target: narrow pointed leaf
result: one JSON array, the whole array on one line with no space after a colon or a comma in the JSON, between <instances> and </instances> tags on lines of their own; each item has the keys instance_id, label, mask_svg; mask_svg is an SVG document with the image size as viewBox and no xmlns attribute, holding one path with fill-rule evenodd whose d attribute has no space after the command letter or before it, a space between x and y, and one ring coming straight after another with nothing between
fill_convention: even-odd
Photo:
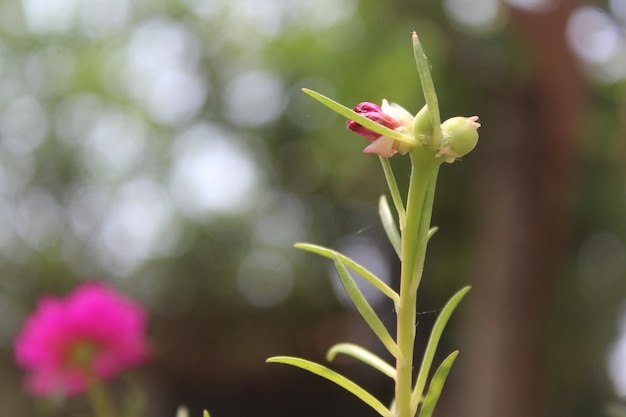
<instances>
[{"instance_id":1,"label":"narrow pointed leaf","mask_svg":"<svg viewBox=\"0 0 626 417\"><path fill-rule=\"evenodd\" d=\"M444 329L450 317L462 299L472 287L466 286L456 293L446 304L439 315L432 329L424 354L421 366L420 367L411 399L412 410L415 411L420 399L423 394L427 377L428 377L436 349Z\"/></svg>"},{"instance_id":2,"label":"narrow pointed leaf","mask_svg":"<svg viewBox=\"0 0 626 417\"><path fill-rule=\"evenodd\" d=\"M430 71L430 65L417 34L413 31L412 38L414 55L426 103L428 107L431 119L431 123L433 127L433 133L432 135L434 144L438 146L441 136L441 124L438 100L434 85Z\"/></svg>"},{"instance_id":3,"label":"narrow pointed leaf","mask_svg":"<svg viewBox=\"0 0 626 417\"><path fill-rule=\"evenodd\" d=\"M364 389L352 381L338 373L322 365L299 358L283 356L268 358L266 361L270 363L281 363L295 366L308 371L324 378L340 386L360 399L367 404L384 417L392 417L390 411L377 399Z\"/></svg>"},{"instance_id":4,"label":"narrow pointed leaf","mask_svg":"<svg viewBox=\"0 0 626 417\"><path fill-rule=\"evenodd\" d=\"M420 410L419 417L431 417L438 401L450 370L459 352L455 351L444 360L435 373L432 379L427 393L424 399L422 407Z\"/></svg>"},{"instance_id":5,"label":"narrow pointed leaf","mask_svg":"<svg viewBox=\"0 0 626 417\"><path fill-rule=\"evenodd\" d=\"M404 225L406 216L406 212L401 194L398 187L389 159L381 156L380 155L379 159L381 163L383 170L394 205L398 214L400 226Z\"/></svg>"},{"instance_id":6,"label":"narrow pointed leaf","mask_svg":"<svg viewBox=\"0 0 626 417\"><path fill-rule=\"evenodd\" d=\"M417 292L422 277L424 261L426 249L429 239L430 226L432 215L432 210L436 186L436 183L439 171L439 166L436 166L432 172L431 176L428 183L427 190L422 203L422 209L420 215L419 228L417 237L418 247L417 253L420 253L421 259L414 261L416 265L421 265L421 268L414 269L411 284L411 292L413 293Z\"/></svg>"},{"instance_id":7,"label":"narrow pointed leaf","mask_svg":"<svg viewBox=\"0 0 626 417\"><path fill-rule=\"evenodd\" d=\"M387 201L386 197L382 195L379 201L379 214L385 231L393 247L399 258L401 258L402 245L401 241L401 237L399 232L394 221L393 216Z\"/></svg>"},{"instance_id":8,"label":"narrow pointed leaf","mask_svg":"<svg viewBox=\"0 0 626 417\"><path fill-rule=\"evenodd\" d=\"M438 231L438 227L437 226L433 226L435 227L430 228L428 232L428 239L430 240L434 234Z\"/></svg>"},{"instance_id":9,"label":"narrow pointed leaf","mask_svg":"<svg viewBox=\"0 0 626 417\"><path fill-rule=\"evenodd\" d=\"M371 120L359 114L337 102L321 94L309 89L303 88L302 91L332 110L348 119L353 120L363 126L377 133L408 144L417 145L417 141L413 137L397 132Z\"/></svg>"},{"instance_id":10,"label":"narrow pointed leaf","mask_svg":"<svg viewBox=\"0 0 626 417\"><path fill-rule=\"evenodd\" d=\"M335 266L342 284L347 294L353 302L359 312L366 322L392 355L397 358L400 354L399 348L378 316L365 298L352 277L343 263L335 256L334 258Z\"/></svg>"},{"instance_id":11,"label":"narrow pointed leaf","mask_svg":"<svg viewBox=\"0 0 626 417\"><path fill-rule=\"evenodd\" d=\"M351 269L393 301L395 305L399 302L399 295L392 289L374 274L356 262L336 251L317 245L306 243L298 243L294 245L297 248L321 255L328 258L333 259L337 258L342 264Z\"/></svg>"},{"instance_id":12,"label":"narrow pointed leaf","mask_svg":"<svg viewBox=\"0 0 626 417\"><path fill-rule=\"evenodd\" d=\"M357 359L365 363L378 370L389 377L395 379L396 372L394 367L389 364L381 358L363 347L350 343L341 343L333 346L327 353L327 360L332 362L337 354L343 354Z\"/></svg>"}]
</instances>

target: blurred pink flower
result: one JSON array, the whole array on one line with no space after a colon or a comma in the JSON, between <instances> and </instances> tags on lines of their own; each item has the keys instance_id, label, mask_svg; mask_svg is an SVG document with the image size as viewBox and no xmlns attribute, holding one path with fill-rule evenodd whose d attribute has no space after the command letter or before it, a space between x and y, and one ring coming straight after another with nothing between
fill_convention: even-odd
<instances>
[{"instance_id":1,"label":"blurred pink flower","mask_svg":"<svg viewBox=\"0 0 626 417\"><path fill-rule=\"evenodd\" d=\"M102 283L88 282L78 287L63 300L47 296L40 299L36 310L27 320L15 343L15 352L17 363L29 372L26 379L26 387L33 395L76 395L86 390L90 381L94 379L110 379L123 370L143 363L149 359L149 350L146 338L147 314L143 306L125 297Z\"/></svg>"}]
</instances>

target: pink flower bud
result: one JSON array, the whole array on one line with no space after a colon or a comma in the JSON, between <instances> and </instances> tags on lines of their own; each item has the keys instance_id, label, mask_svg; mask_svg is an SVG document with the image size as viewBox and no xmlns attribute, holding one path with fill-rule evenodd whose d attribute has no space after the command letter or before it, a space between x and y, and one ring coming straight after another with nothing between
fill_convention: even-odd
<instances>
[{"instance_id":1,"label":"pink flower bud","mask_svg":"<svg viewBox=\"0 0 626 417\"><path fill-rule=\"evenodd\" d=\"M393 117L383 112L382 108L374 103L366 102L362 102L353 109L355 112L360 114L373 121L391 129L394 129L402 124L399 121ZM372 141L378 139L381 135L369 129L364 127L352 120L347 120L347 127L351 130L359 134L368 140Z\"/></svg>"},{"instance_id":2,"label":"pink flower bud","mask_svg":"<svg viewBox=\"0 0 626 417\"><path fill-rule=\"evenodd\" d=\"M362 102L354 108L355 112L360 114L371 120L388 128L406 133L410 132L413 124L413 116L407 111L398 105L388 103L387 100L383 100L382 107L370 102ZM390 157L399 151L405 152L409 149L404 149L401 143L389 137L381 135L363 126L352 120L347 121L347 127L351 130L359 134L372 143L364 149L364 153L373 153L385 157Z\"/></svg>"}]
</instances>

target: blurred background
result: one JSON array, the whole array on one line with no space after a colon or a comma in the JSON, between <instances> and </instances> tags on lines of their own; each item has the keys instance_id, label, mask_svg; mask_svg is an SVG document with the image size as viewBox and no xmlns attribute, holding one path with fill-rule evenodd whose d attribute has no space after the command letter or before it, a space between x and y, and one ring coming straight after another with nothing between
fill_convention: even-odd
<instances>
[{"instance_id":1,"label":"blurred background","mask_svg":"<svg viewBox=\"0 0 626 417\"><path fill-rule=\"evenodd\" d=\"M306 86L348 105L388 98L415 112L424 104L411 49L410 31L417 30L430 59L443 117L480 115L480 143L469 156L441 169L433 222L441 228L431 243L419 299L418 352L439 309L461 285L474 286L451 321L440 355L461 349L436 414L442 416L487 417L602 416L626 394L626 7L625 1L517 0L1 0L0 5L0 417L88 416L88 408L78 399L63 404L60 411L46 401L33 401L21 391L21 372L13 363L12 341L41 294L64 295L85 279L103 279L148 306L156 360L133 374L133 382L146 392L147 417L171 417L183 403L196 416L207 407L213 416L375 416L375 412L330 383L293 367L263 363L268 356L288 354L323 362L326 350L335 342L356 341L384 356L384 351L344 297L328 260L292 248L298 240L340 249L397 286L398 264L377 218L377 199L386 189L378 158L360 152L367 142L345 129L344 121L299 91ZM350 376L388 402L393 394L388 379L351 360L339 360L330 366ZM371 301L390 330L395 327L393 307L371 293ZM406 184L408 158L391 159L401 186ZM117 381L116 390L127 390L129 382Z\"/></svg>"}]
</instances>

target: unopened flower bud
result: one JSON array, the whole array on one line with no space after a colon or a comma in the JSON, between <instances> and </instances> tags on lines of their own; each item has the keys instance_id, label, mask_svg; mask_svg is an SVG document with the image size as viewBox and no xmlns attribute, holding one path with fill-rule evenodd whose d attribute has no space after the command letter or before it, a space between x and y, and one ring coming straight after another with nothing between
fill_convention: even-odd
<instances>
[{"instance_id":1,"label":"unopened flower bud","mask_svg":"<svg viewBox=\"0 0 626 417\"><path fill-rule=\"evenodd\" d=\"M447 120L441 125L442 133L442 140L440 149L438 156L442 157L446 162L451 163L456 159L468 154L476 145L478 140L478 134L477 130L480 126L477 115L470 117L454 117Z\"/></svg>"},{"instance_id":2,"label":"unopened flower bud","mask_svg":"<svg viewBox=\"0 0 626 417\"><path fill-rule=\"evenodd\" d=\"M432 122L428 108L425 104L420 111L416 115L413 122L413 134L416 139L420 142L424 144L429 143L432 137L433 129Z\"/></svg>"},{"instance_id":3,"label":"unopened flower bud","mask_svg":"<svg viewBox=\"0 0 626 417\"><path fill-rule=\"evenodd\" d=\"M355 112L360 114L373 121L391 129L394 129L400 125L399 121L391 116L383 112L382 108L374 103L366 102L362 102L353 109ZM363 126L352 120L347 120L347 127L351 130L359 134L368 140L372 141L378 139L381 135Z\"/></svg>"},{"instance_id":4,"label":"unopened flower bud","mask_svg":"<svg viewBox=\"0 0 626 417\"><path fill-rule=\"evenodd\" d=\"M407 111L399 105L383 100L382 107L369 102L362 102L354 108L355 112L360 114L371 120L388 128L405 134L409 133L413 122L413 116ZM364 149L364 153L374 153L384 157L390 157L398 152L404 153L409 151L411 146L386 136L381 135L368 128L364 127L354 120L347 121L347 127L351 130L359 134L368 140L373 142Z\"/></svg>"}]
</instances>

